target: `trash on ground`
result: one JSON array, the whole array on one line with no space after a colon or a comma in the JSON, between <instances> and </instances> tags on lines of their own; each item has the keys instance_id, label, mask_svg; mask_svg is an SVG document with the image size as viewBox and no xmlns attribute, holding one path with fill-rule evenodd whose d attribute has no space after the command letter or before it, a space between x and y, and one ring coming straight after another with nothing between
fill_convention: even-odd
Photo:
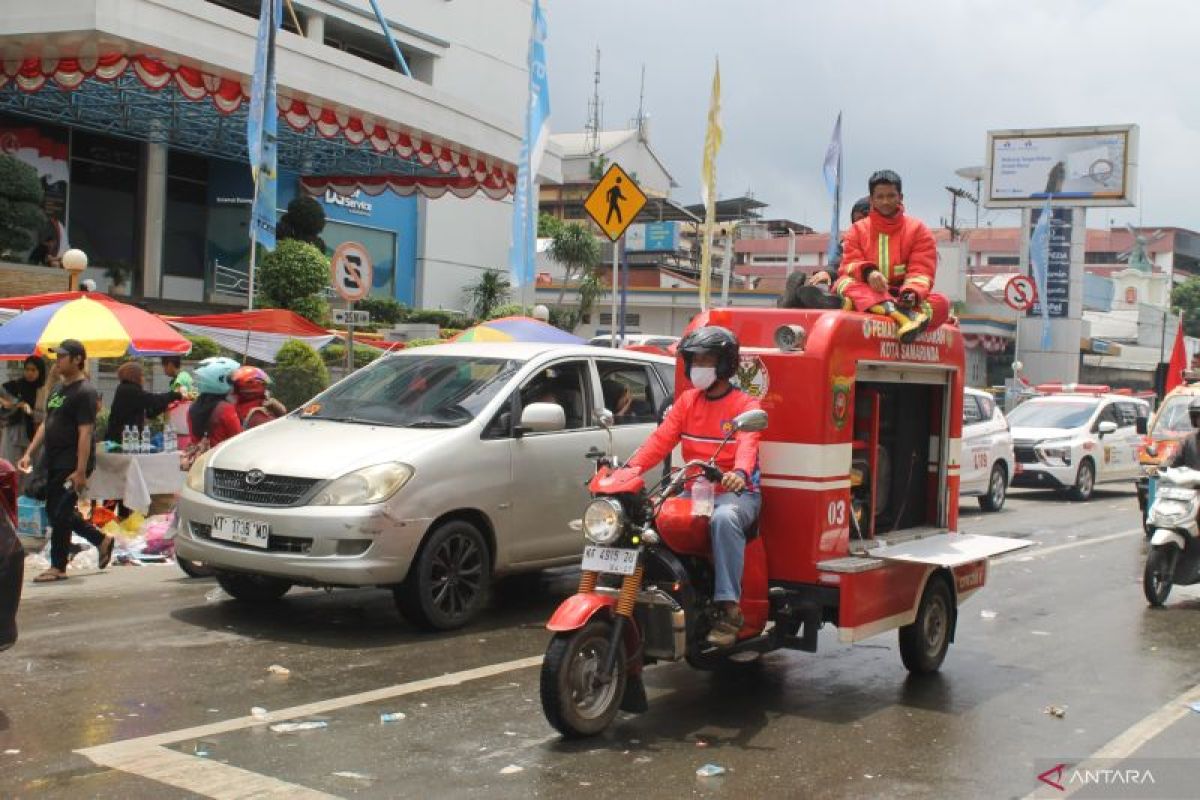
<instances>
[{"instance_id":1,"label":"trash on ground","mask_svg":"<svg viewBox=\"0 0 1200 800\"><path fill-rule=\"evenodd\" d=\"M326 728L329 724L324 721L307 721L303 722L293 722L277 723L270 726L270 730L277 733L292 733Z\"/></svg>"},{"instance_id":2,"label":"trash on ground","mask_svg":"<svg viewBox=\"0 0 1200 800\"><path fill-rule=\"evenodd\" d=\"M364 781L373 781L377 780L375 776L363 773L351 771L338 771L331 773L333 776L350 779Z\"/></svg>"},{"instance_id":3,"label":"trash on ground","mask_svg":"<svg viewBox=\"0 0 1200 800\"><path fill-rule=\"evenodd\" d=\"M18 749L6 749L4 752L5 755L15 755L20 754L21 751Z\"/></svg>"},{"instance_id":4,"label":"trash on ground","mask_svg":"<svg viewBox=\"0 0 1200 800\"><path fill-rule=\"evenodd\" d=\"M273 675L285 677L290 675L290 670L287 668L277 664L270 665L267 671Z\"/></svg>"},{"instance_id":5,"label":"trash on ground","mask_svg":"<svg viewBox=\"0 0 1200 800\"><path fill-rule=\"evenodd\" d=\"M514 737L518 735L518 733L514 731L507 731L507 730L503 732L505 736L510 736Z\"/></svg>"},{"instance_id":6,"label":"trash on ground","mask_svg":"<svg viewBox=\"0 0 1200 800\"><path fill-rule=\"evenodd\" d=\"M635 758L633 763L638 764L642 764L651 762L653 758L646 756L642 756Z\"/></svg>"},{"instance_id":7,"label":"trash on ground","mask_svg":"<svg viewBox=\"0 0 1200 800\"><path fill-rule=\"evenodd\" d=\"M384 713L381 713L379 718L381 724L387 724L393 722L404 720L406 718L406 714L402 712L388 712Z\"/></svg>"},{"instance_id":8,"label":"trash on ground","mask_svg":"<svg viewBox=\"0 0 1200 800\"><path fill-rule=\"evenodd\" d=\"M517 773L522 772L524 768L518 765L510 764L500 770L500 774L504 775Z\"/></svg>"},{"instance_id":9,"label":"trash on ground","mask_svg":"<svg viewBox=\"0 0 1200 800\"><path fill-rule=\"evenodd\" d=\"M213 743L208 741L200 741L195 743L193 751L194 755L201 758L205 758L209 756Z\"/></svg>"},{"instance_id":10,"label":"trash on ground","mask_svg":"<svg viewBox=\"0 0 1200 800\"><path fill-rule=\"evenodd\" d=\"M726 770L724 767L715 764L709 763L696 770L696 775L699 777L713 777L725 774Z\"/></svg>"},{"instance_id":11,"label":"trash on ground","mask_svg":"<svg viewBox=\"0 0 1200 800\"><path fill-rule=\"evenodd\" d=\"M269 713L265 708L255 706L251 709L250 713L255 719L262 720L267 720Z\"/></svg>"},{"instance_id":12,"label":"trash on ground","mask_svg":"<svg viewBox=\"0 0 1200 800\"><path fill-rule=\"evenodd\" d=\"M1034 630L1030 634L1037 636L1049 636L1051 635L1048 631Z\"/></svg>"},{"instance_id":13,"label":"trash on ground","mask_svg":"<svg viewBox=\"0 0 1200 800\"><path fill-rule=\"evenodd\" d=\"M995 619L997 616L997 612L989 610L981 610L980 615L982 619Z\"/></svg>"},{"instance_id":14,"label":"trash on ground","mask_svg":"<svg viewBox=\"0 0 1200 800\"><path fill-rule=\"evenodd\" d=\"M1200 701L1196 701L1198 702L1193 702L1189 704L1190 709L1195 712L1200 713Z\"/></svg>"},{"instance_id":15,"label":"trash on ground","mask_svg":"<svg viewBox=\"0 0 1200 800\"><path fill-rule=\"evenodd\" d=\"M220 587L216 587L205 594L205 600L208 602L221 602L232 598Z\"/></svg>"},{"instance_id":16,"label":"trash on ground","mask_svg":"<svg viewBox=\"0 0 1200 800\"><path fill-rule=\"evenodd\" d=\"M1049 705L1043 709L1043 713L1061 719L1065 717L1066 713L1066 707L1064 706Z\"/></svg>"}]
</instances>

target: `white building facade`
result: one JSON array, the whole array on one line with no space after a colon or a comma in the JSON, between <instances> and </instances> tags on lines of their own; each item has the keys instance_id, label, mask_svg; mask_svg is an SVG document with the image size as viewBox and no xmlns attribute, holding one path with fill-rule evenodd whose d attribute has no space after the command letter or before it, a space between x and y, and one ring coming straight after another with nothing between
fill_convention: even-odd
<instances>
[{"instance_id":1,"label":"white building facade","mask_svg":"<svg viewBox=\"0 0 1200 800\"><path fill-rule=\"evenodd\" d=\"M88 272L104 287L122 267L133 295L153 299L243 305L249 256L248 217L253 187L246 158L245 122L255 51L259 0L0 0L0 47L5 55L0 82L0 139L6 151L36 166L47 190L46 213L98 268ZM528 0L378 0L387 24L412 74L402 74L369 4L330 0L294 0L276 40L279 117L279 211L294 197L307 193L323 206L328 222L323 238L330 249L345 240L363 241L376 264L373 293L416 306L462 308L464 289L487 269L507 269L514 183L527 95ZM560 161L553 150L543 162L541 180L560 180Z\"/></svg>"}]
</instances>

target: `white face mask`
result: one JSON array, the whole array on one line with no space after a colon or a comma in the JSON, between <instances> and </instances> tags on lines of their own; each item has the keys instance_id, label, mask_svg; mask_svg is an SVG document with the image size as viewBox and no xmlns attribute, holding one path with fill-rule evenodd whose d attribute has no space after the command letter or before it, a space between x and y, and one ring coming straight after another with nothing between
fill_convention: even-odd
<instances>
[{"instance_id":1,"label":"white face mask","mask_svg":"<svg viewBox=\"0 0 1200 800\"><path fill-rule=\"evenodd\" d=\"M693 386L700 390L704 391L711 387L717 379L715 367L692 367L689 372L689 379Z\"/></svg>"}]
</instances>

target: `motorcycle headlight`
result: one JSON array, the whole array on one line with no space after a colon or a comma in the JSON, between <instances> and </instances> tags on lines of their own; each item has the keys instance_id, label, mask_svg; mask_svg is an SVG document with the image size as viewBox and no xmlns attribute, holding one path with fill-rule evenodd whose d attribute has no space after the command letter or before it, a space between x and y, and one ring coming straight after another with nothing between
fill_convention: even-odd
<instances>
[{"instance_id":1,"label":"motorcycle headlight","mask_svg":"<svg viewBox=\"0 0 1200 800\"><path fill-rule=\"evenodd\" d=\"M595 499L587 506L583 518L583 526L586 538L597 545L605 546L613 544L620 536L624 527L624 513L619 502L610 498Z\"/></svg>"},{"instance_id":2,"label":"motorcycle headlight","mask_svg":"<svg viewBox=\"0 0 1200 800\"><path fill-rule=\"evenodd\" d=\"M201 493L205 492L205 477L207 465L213 454L214 450L208 450L196 458L188 472L186 478L186 486L192 490Z\"/></svg>"},{"instance_id":3,"label":"motorcycle headlight","mask_svg":"<svg viewBox=\"0 0 1200 800\"><path fill-rule=\"evenodd\" d=\"M398 462L390 462L360 469L346 474L327 485L312 501L312 505L325 506L364 505L382 503L403 487L416 474L412 466Z\"/></svg>"}]
</instances>

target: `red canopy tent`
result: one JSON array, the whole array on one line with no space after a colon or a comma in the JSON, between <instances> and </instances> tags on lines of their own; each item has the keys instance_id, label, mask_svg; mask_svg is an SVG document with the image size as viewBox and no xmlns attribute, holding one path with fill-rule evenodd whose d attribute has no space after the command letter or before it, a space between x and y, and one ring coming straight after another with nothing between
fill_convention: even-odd
<instances>
[{"instance_id":1,"label":"red canopy tent","mask_svg":"<svg viewBox=\"0 0 1200 800\"><path fill-rule=\"evenodd\" d=\"M224 348L273 364L280 348L290 339L298 339L319 350L335 338L334 334L292 311L276 309L266 309L220 314L165 318L170 324L186 334L211 338Z\"/></svg>"}]
</instances>

